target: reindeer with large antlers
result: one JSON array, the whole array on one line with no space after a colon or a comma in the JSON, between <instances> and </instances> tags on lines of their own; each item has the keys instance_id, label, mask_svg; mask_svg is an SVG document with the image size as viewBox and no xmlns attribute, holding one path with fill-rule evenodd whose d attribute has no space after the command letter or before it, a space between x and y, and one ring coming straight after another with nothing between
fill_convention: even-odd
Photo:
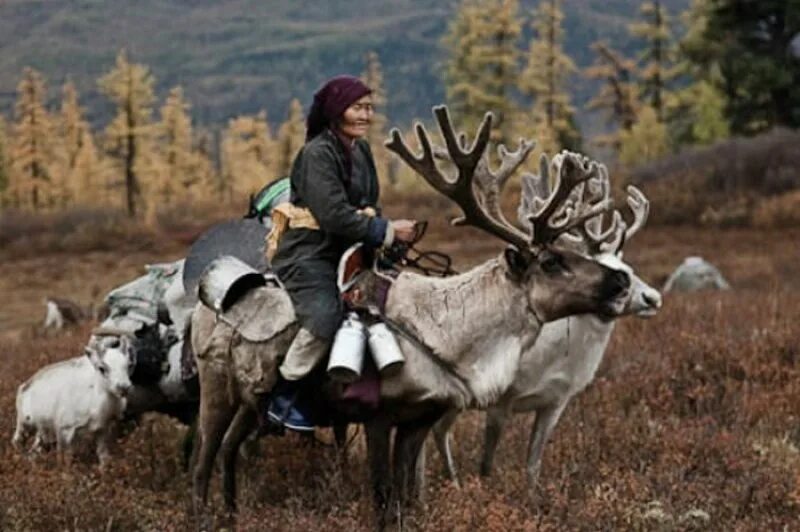
<instances>
[{"instance_id":1,"label":"reindeer with large antlers","mask_svg":"<svg viewBox=\"0 0 800 532\"><path fill-rule=\"evenodd\" d=\"M603 314L584 314L565 318L545 325L533 345L523 352L512 384L501 399L487 409L484 449L481 464L481 475L490 475L496 449L505 424L513 413L536 411L536 416L531 433L528 450L527 473L530 492L534 495L544 447L569 401L591 382L603 357L615 323ZM609 267L628 272L632 283L624 313L649 318L661 307L661 297L658 291L643 282L621 258L622 247L645 223L649 209L649 202L639 190L630 185L627 200L634 217L632 225L627 227L619 211L615 211L608 228L603 230L603 215L597 215L571 233L562 233L560 244L592 257ZM530 206L538 204L550 195L549 186L551 168L557 174L565 156L559 153L549 165L546 157L542 156L539 175L527 174L523 176L523 192L519 215L521 222L525 225ZM585 195L607 199L611 190L605 166L600 166L600 176L576 187L559 214L563 223L588 211ZM448 476L457 482L456 470L450 447L450 429L459 412L454 410L445 415L435 426L433 430L439 452L443 458ZM496 188L495 179L487 175L485 181Z\"/></svg>"},{"instance_id":2,"label":"reindeer with large antlers","mask_svg":"<svg viewBox=\"0 0 800 532\"><path fill-rule=\"evenodd\" d=\"M554 245L561 233L580 229L585 222L612 207L606 199L588 203L566 222L558 218L576 186L600 175L600 166L575 154L564 154L551 194L531 203L525 214L528 232L511 225L493 206L502 189L489 187L480 177L488 173L507 179L524 161L532 146L524 141L515 153L502 152L505 162L495 175L484 160L492 121L491 113L486 115L471 148L457 138L445 106L434 110L445 143L444 151L457 169L456 179L444 176L433 155L444 150L433 146L423 125L416 128L423 154L414 155L394 129L387 146L439 192L456 202L464 213L456 224L478 227L510 245L504 253L466 273L448 278L431 278L405 272L396 279L387 299L385 317L407 333L397 338L406 360L400 373L381 380L380 407L352 419L365 423L372 482L381 525L399 506L412 500L416 485L416 468L422 445L432 425L448 410L490 406L500 400L514 381L522 354L536 339L544 323L575 314L594 312L614 317L625 311L631 282L628 274ZM235 489L235 462L237 448L252 427L256 405L251 388L252 372L272 376L296 329L296 325L259 344L248 340L222 320L217 320L213 310L201 306L194 312L192 342L197 355L201 387L199 426L200 446L193 475L195 502L201 509L205 503L211 466L221 444L223 484L226 503L233 505ZM395 428L392 460L389 455L391 430ZM236 305L246 305L250 300L246 294Z\"/></svg>"}]
</instances>

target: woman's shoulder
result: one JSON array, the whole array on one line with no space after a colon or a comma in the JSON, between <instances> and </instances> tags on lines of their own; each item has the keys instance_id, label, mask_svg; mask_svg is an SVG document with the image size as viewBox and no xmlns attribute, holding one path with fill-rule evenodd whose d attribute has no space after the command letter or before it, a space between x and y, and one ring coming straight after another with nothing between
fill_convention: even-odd
<instances>
[{"instance_id":1,"label":"woman's shoulder","mask_svg":"<svg viewBox=\"0 0 800 532\"><path fill-rule=\"evenodd\" d=\"M305 150L312 151L328 151L332 149L336 146L335 141L336 140L333 134L328 129L306 142L305 146Z\"/></svg>"}]
</instances>

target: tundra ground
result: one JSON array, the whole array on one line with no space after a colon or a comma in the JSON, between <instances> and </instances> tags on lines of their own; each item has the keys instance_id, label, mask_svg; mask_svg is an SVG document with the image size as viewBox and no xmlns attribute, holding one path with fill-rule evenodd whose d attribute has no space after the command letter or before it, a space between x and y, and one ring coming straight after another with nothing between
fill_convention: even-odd
<instances>
[{"instance_id":1,"label":"tundra ground","mask_svg":"<svg viewBox=\"0 0 800 532\"><path fill-rule=\"evenodd\" d=\"M631 243L625 257L648 282L658 287L686 255L700 255L717 265L733 286L733 291L666 295L664 309L652 320L625 319L619 323L595 382L571 403L545 452L537 501L528 501L523 464L532 417L520 416L513 421L498 450L495 473L489 480L476 476L482 440L482 414L469 412L455 427L455 455L465 480L460 490L444 479L433 445L428 444L427 504L406 522L411 530L788 530L800 529L800 242L800 231L716 230L646 227ZM167 239L157 245L74 254L61 251L1 256L0 291L5 296L0 321L0 530L186 530L192 526L189 498L190 477L181 467L179 448L185 429L162 416L147 416L120 438L112 465L101 473L90 458L61 466L51 454L28 460L11 447L16 387L44 364L79 354L91 325L52 336L35 331L44 314L43 296L51 294L86 300L140 274L142 264L180 258L184 245ZM238 530L368 530L373 526L361 430L351 427L352 442L345 462L331 448L309 445L292 435L261 440L258 451L240 463ZM455 256L461 270L499 252L500 245L474 231L436 226L421 247L436 247ZM212 500L220 527L234 524L223 514L216 476L212 484Z\"/></svg>"}]
</instances>

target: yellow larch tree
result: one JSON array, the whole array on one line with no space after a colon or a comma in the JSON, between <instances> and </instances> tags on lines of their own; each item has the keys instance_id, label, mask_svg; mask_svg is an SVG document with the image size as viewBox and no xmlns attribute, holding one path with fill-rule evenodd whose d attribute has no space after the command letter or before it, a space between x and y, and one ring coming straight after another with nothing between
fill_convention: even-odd
<instances>
[{"instance_id":1,"label":"yellow larch tree","mask_svg":"<svg viewBox=\"0 0 800 532\"><path fill-rule=\"evenodd\" d=\"M24 208L39 209L57 203L57 191L52 190L54 186L53 171L53 131L52 118L45 108L46 92L44 80L40 73L31 68L24 68L22 78L17 87L18 97L15 109L16 119L11 150L11 173L8 193L14 205Z\"/></svg>"},{"instance_id":2,"label":"yellow larch tree","mask_svg":"<svg viewBox=\"0 0 800 532\"><path fill-rule=\"evenodd\" d=\"M134 216L145 214L145 200L154 188L154 168L152 106L155 100L153 91L154 79L146 66L129 62L126 51L122 50L118 55L114 69L100 79L98 83L101 91L117 106L116 115L105 130L105 148L124 173L125 201L128 214ZM151 201L147 207L152 215L154 208Z\"/></svg>"},{"instance_id":3,"label":"yellow larch tree","mask_svg":"<svg viewBox=\"0 0 800 532\"><path fill-rule=\"evenodd\" d=\"M305 127L302 106L299 100L295 98L290 103L286 121L279 128L277 137L276 156L275 177L288 176L295 157L304 144L305 140Z\"/></svg>"},{"instance_id":4,"label":"yellow larch tree","mask_svg":"<svg viewBox=\"0 0 800 532\"><path fill-rule=\"evenodd\" d=\"M672 60L674 46L670 28L670 16L660 0L652 0L641 3L640 12L643 20L630 25L629 29L632 35L641 39L646 43L640 58L642 62L641 73L641 97L654 109L659 120L663 121L665 117L665 109L669 103L668 99L669 85L678 73Z\"/></svg>"},{"instance_id":5,"label":"yellow larch tree","mask_svg":"<svg viewBox=\"0 0 800 532\"><path fill-rule=\"evenodd\" d=\"M159 202L167 204L189 198L191 194L191 188L199 182L198 167L193 149L193 138L192 125L189 113L190 105L185 101L182 87L174 87L170 91L160 111L161 120L158 126L158 145L161 153L156 192Z\"/></svg>"},{"instance_id":6,"label":"yellow larch tree","mask_svg":"<svg viewBox=\"0 0 800 532\"><path fill-rule=\"evenodd\" d=\"M217 172L213 159L212 149L213 143L213 135L208 131L202 130L196 133L196 148L194 152L194 159L196 164L195 171L195 175L198 181L192 185L193 192L192 199L203 201L218 201L221 196L221 188L220 178Z\"/></svg>"},{"instance_id":7,"label":"yellow larch tree","mask_svg":"<svg viewBox=\"0 0 800 532\"><path fill-rule=\"evenodd\" d=\"M70 197L75 203L86 205L101 203L106 200L104 192L107 188L102 179L102 166L89 124L84 117L84 112L80 105L77 90L73 82L68 80L64 85L62 91L62 100L60 116L61 139L60 148L60 166L68 188Z\"/></svg>"},{"instance_id":8,"label":"yellow larch tree","mask_svg":"<svg viewBox=\"0 0 800 532\"><path fill-rule=\"evenodd\" d=\"M657 111L651 105L643 105L638 114L637 119L630 129L620 131L620 161L629 166L634 166L650 162L664 156L669 150L669 142L666 125L658 117Z\"/></svg>"},{"instance_id":9,"label":"yellow larch tree","mask_svg":"<svg viewBox=\"0 0 800 532\"><path fill-rule=\"evenodd\" d=\"M475 132L486 111L493 111L495 120L491 138L495 142L508 142L514 136L515 116L518 110L512 96L518 82L520 53L517 46L521 31L518 0L463 0L443 40L444 45L448 52L445 75L447 100L453 111L459 128L469 132Z\"/></svg>"},{"instance_id":10,"label":"yellow larch tree","mask_svg":"<svg viewBox=\"0 0 800 532\"><path fill-rule=\"evenodd\" d=\"M367 138L373 153L379 178L382 182L388 178L388 163L389 155L383 144L387 137L386 130L387 118L384 112L387 102L387 96L384 84L384 78L381 64L377 53L371 50L366 57L366 67L361 76L362 81L373 91L372 98L375 108Z\"/></svg>"},{"instance_id":11,"label":"yellow larch tree","mask_svg":"<svg viewBox=\"0 0 800 532\"><path fill-rule=\"evenodd\" d=\"M9 184L9 175L10 171L8 153L8 142L7 125L4 117L0 114L0 208L8 203L6 194Z\"/></svg>"},{"instance_id":12,"label":"yellow larch tree","mask_svg":"<svg viewBox=\"0 0 800 532\"><path fill-rule=\"evenodd\" d=\"M580 137L575 124L574 113L567 87L570 76L577 72L573 62L563 49L564 34L563 23L564 16L559 0L543 0L535 11L532 26L535 34L528 51L527 65L520 78L520 89L533 99L533 107L531 115L532 127L526 125L524 129L533 129L536 133L539 148L549 153L559 152L561 148L579 149Z\"/></svg>"},{"instance_id":13,"label":"yellow larch tree","mask_svg":"<svg viewBox=\"0 0 800 532\"><path fill-rule=\"evenodd\" d=\"M223 183L225 196L234 201L242 201L258 191L266 183L274 178L272 174L273 165L270 157L273 151L271 135L267 121L266 112L263 111L256 116L241 116L230 120L222 140Z\"/></svg>"},{"instance_id":14,"label":"yellow larch tree","mask_svg":"<svg viewBox=\"0 0 800 532\"><path fill-rule=\"evenodd\" d=\"M610 145L619 149L620 131L629 131L636 121L640 104L638 92L635 81L636 75L636 67L634 62L626 58L603 42L596 42L592 46L597 55L595 63L584 71L588 78L601 80L603 84L598 94L586 105L589 110L604 110L607 114L609 122L617 126L617 131L596 138L595 142L601 145Z\"/></svg>"}]
</instances>

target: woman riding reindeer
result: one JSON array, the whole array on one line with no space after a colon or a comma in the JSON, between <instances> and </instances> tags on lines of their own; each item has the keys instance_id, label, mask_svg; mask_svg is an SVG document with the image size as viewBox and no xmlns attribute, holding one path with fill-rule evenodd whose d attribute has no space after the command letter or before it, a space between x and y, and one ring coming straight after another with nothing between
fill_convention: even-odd
<instances>
[{"instance_id":1,"label":"woman riding reindeer","mask_svg":"<svg viewBox=\"0 0 800 532\"><path fill-rule=\"evenodd\" d=\"M281 236L270 264L290 295L301 327L279 369L279 380L272 392L267 421L296 430L313 430L314 424L309 415L310 411L305 401L298 399L298 384L327 354L343 318L344 309L336 283L337 266L342 255L353 244L361 242L370 247L390 246L395 240L410 242L416 234L416 223L411 220L387 220L380 216L378 180L373 155L365 138L373 115L372 90L357 78L343 75L330 79L316 92L307 120L306 142L294 160L291 171L291 204L280 211L289 218L287 229Z\"/></svg>"}]
</instances>

